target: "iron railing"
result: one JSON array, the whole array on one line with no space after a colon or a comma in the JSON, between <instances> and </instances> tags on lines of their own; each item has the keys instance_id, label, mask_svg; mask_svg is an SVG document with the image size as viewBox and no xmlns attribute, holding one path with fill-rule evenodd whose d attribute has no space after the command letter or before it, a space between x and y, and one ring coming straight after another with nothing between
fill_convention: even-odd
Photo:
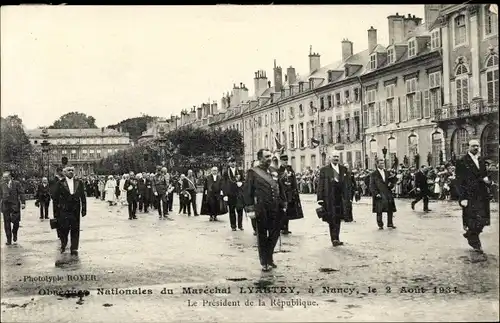
<instances>
[{"instance_id":1,"label":"iron railing","mask_svg":"<svg viewBox=\"0 0 500 323\"><path fill-rule=\"evenodd\" d=\"M459 105L437 108L435 109L434 114L434 121L440 121L458 119L478 115L483 115L491 113L498 112L498 100L494 101L482 100L478 100L470 103Z\"/></svg>"}]
</instances>

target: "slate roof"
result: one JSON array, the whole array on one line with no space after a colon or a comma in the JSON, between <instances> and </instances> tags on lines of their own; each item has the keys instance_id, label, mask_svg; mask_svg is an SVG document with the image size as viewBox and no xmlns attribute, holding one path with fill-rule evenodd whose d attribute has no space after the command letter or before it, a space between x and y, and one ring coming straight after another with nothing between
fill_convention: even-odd
<instances>
[{"instance_id":1,"label":"slate roof","mask_svg":"<svg viewBox=\"0 0 500 323\"><path fill-rule=\"evenodd\" d=\"M129 134L124 132L119 132L118 130L106 128L88 128L86 129L47 129L48 137L54 138L77 137L129 137ZM32 138L36 138L41 137L43 129L32 129L26 131L27 136Z\"/></svg>"}]
</instances>

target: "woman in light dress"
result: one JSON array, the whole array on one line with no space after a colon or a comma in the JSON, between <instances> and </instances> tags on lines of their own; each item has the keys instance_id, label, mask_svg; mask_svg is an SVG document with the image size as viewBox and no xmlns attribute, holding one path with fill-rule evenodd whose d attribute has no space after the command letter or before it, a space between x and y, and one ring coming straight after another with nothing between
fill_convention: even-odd
<instances>
[{"instance_id":1,"label":"woman in light dress","mask_svg":"<svg viewBox=\"0 0 500 323\"><path fill-rule=\"evenodd\" d=\"M119 183L120 197L120 201L121 205L128 205L127 200L127 192L125 188L124 187L126 180L129 178L129 174L124 174L120 180Z\"/></svg>"},{"instance_id":2,"label":"woman in light dress","mask_svg":"<svg viewBox=\"0 0 500 323\"><path fill-rule=\"evenodd\" d=\"M105 196L106 200L109 204L111 206L115 204L116 204L115 197L115 195L116 181L112 175L110 175L105 185Z\"/></svg>"}]
</instances>

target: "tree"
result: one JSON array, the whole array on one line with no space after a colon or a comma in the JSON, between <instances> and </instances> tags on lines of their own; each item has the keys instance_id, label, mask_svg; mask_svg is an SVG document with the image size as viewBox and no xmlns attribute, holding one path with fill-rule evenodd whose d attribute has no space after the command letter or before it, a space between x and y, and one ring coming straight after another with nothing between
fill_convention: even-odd
<instances>
[{"instance_id":1,"label":"tree","mask_svg":"<svg viewBox=\"0 0 500 323\"><path fill-rule=\"evenodd\" d=\"M131 139L136 142L143 132L147 130L148 123L154 121L155 117L150 116L146 115L142 115L141 117L130 118L122 121L114 125L111 125L107 127L115 130L122 129L122 131L129 133Z\"/></svg>"},{"instance_id":2,"label":"tree","mask_svg":"<svg viewBox=\"0 0 500 323\"><path fill-rule=\"evenodd\" d=\"M16 114L5 118L1 118L1 136L0 145L1 163L0 167L2 171L10 170L16 173L20 176L33 176L38 174L41 170L39 165L41 165L40 156L40 152L34 149L29 140L23 128L22 121Z\"/></svg>"},{"instance_id":3,"label":"tree","mask_svg":"<svg viewBox=\"0 0 500 323\"><path fill-rule=\"evenodd\" d=\"M91 116L87 116L86 114L77 112L70 112L62 116L57 120L48 128L53 129L75 129L94 128L98 128L95 124L95 118Z\"/></svg>"},{"instance_id":4,"label":"tree","mask_svg":"<svg viewBox=\"0 0 500 323\"><path fill-rule=\"evenodd\" d=\"M151 140L144 144L135 146L101 160L96 166L97 173L102 174L114 174L117 172L114 167L116 163L119 167L118 173L145 171L149 172L154 171L155 165L165 161L168 167L171 159L174 163L174 169L183 172L188 168L203 169L207 167L215 165L219 166L225 163L225 158L230 155L240 160L244 151L244 147L242 134L238 131L233 129L221 130L206 129L190 127L183 127L166 134L166 141L172 143L172 147L165 147L165 159L162 159L162 153L157 140Z\"/></svg>"}]
</instances>

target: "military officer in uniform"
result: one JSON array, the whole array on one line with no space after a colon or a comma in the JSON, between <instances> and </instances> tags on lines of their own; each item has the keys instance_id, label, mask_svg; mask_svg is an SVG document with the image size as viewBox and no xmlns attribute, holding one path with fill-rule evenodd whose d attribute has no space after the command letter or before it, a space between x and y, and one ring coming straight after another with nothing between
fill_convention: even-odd
<instances>
[{"instance_id":1,"label":"military officer in uniform","mask_svg":"<svg viewBox=\"0 0 500 323\"><path fill-rule=\"evenodd\" d=\"M262 271L267 272L277 267L273 258L274 249L278 240L286 207L286 199L283 188L277 178L273 178L271 174L270 167L272 155L268 149L260 149L257 153L257 157L260 161L259 166L248 169L244 191L245 210L249 217L256 219L258 250Z\"/></svg>"},{"instance_id":2,"label":"military officer in uniform","mask_svg":"<svg viewBox=\"0 0 500 323\"><path fill-rule=\"evenodd\" d=\"M304 217L297 186L296 175L294 171L290 165L288 165L288 160L289 160L287 155L281 155L280 157L281 165L278 171L280 179L284 188L287 203L287 207L281 230L281 234L287 235L291 233L289 230L289 220L300 219Z\"/></svg>"}]
</instances>

